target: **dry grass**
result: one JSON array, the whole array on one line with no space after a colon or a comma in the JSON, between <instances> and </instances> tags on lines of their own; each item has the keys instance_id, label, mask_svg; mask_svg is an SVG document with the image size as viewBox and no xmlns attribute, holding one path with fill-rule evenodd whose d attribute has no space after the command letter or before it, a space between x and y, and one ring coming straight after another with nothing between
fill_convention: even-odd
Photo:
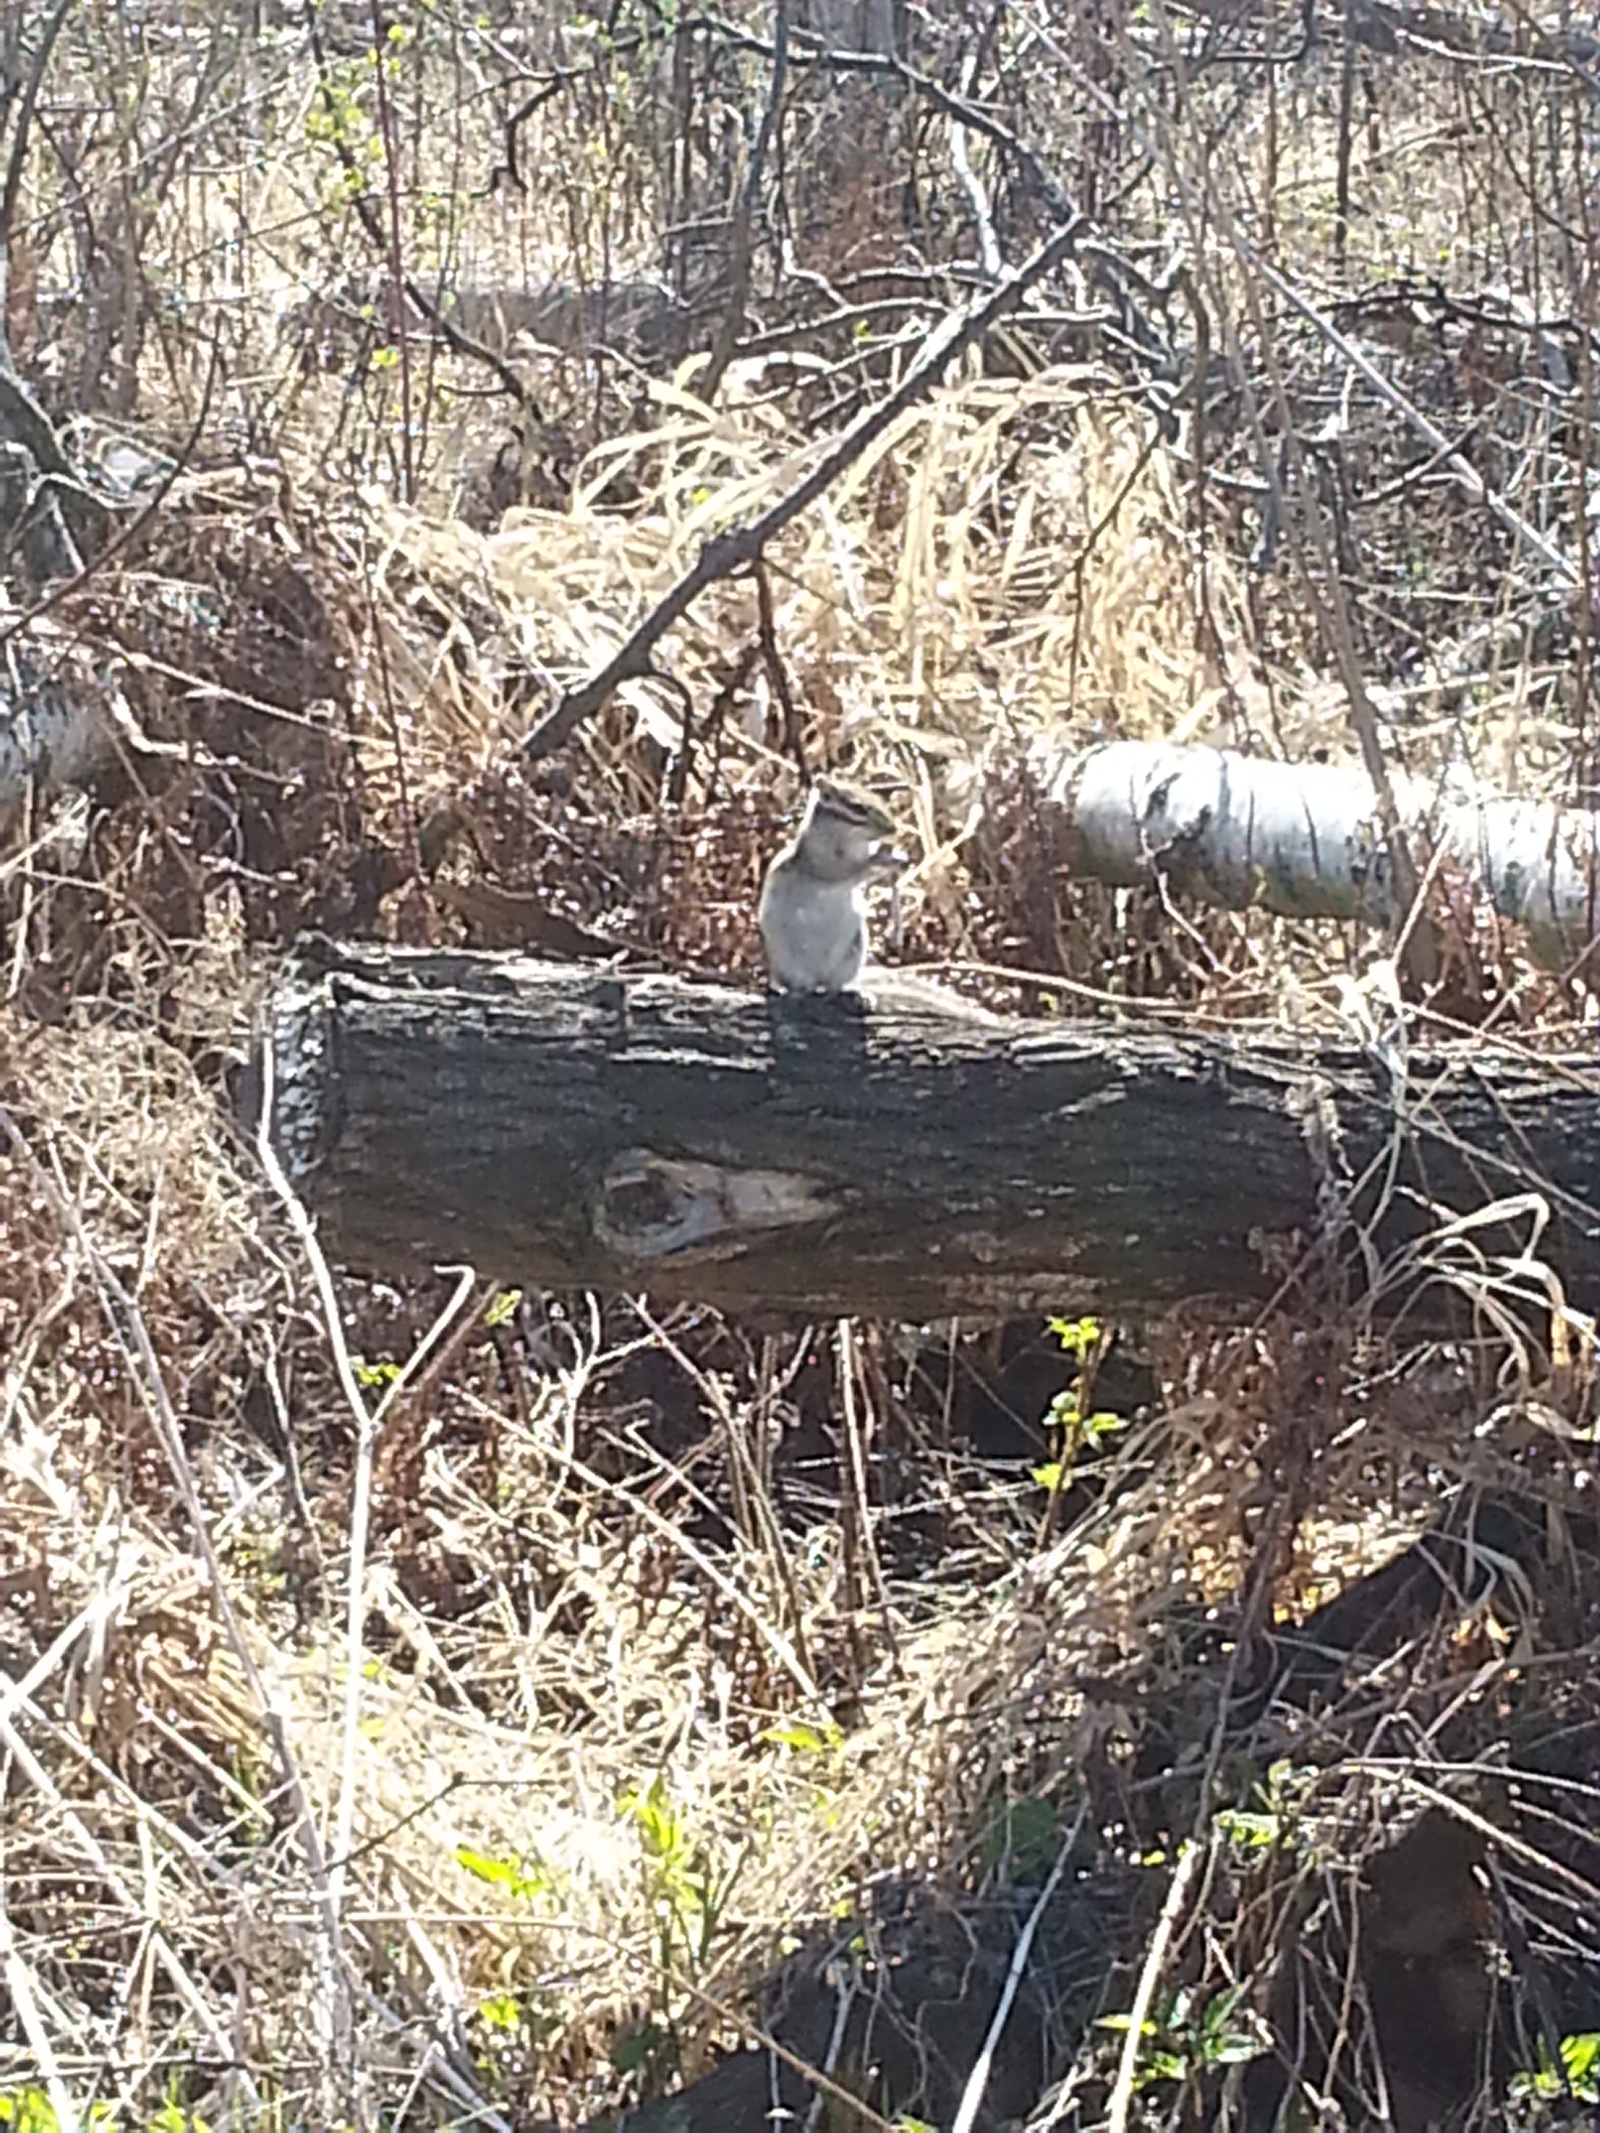
<instances>
[{"instance_id":1,"label":"dry grass","mask_svg":"<svg viewBox=\"0 0 1600 2133\"><path fill-rule=\"evenodd\" d=\"M708 535L781 494L822 450L817 405L774 357L737 364L714 411L689 368L657 378L531 360L528 375L572 433L571 483L559 506L512 508L490 531L445 514L462 456L498 440L461 396L469 371L418 352L435 396L420 503L398 501L394 367L311 377L266 329L337 251L321 165L289 118L236 201L212 175L162 198L145 249L204 308L236 211L252 232L227 417L259 425L279 456L225 462L210 435L164 510L52 623L117 674L129 713L85 830L42 794L0 856L8 1008L0 1020L0 1743L4 1751L0 2105L44 2089L58 2123L97 2099L126 2127L572 2123L690 2080L763 2012L762 1980L796 1946L880 1983L905 1955L896 1901L927 1890L1003 1967L1035 1891L1062 1861L1076 1951L1054 1996L1051 2123L1420 2123L1441 2081L1461 2122L1503 2123L1514 2072L1596 2025L1597 1593L1591 1331L1574 1308L1527 1334L1406 1350L1386 1341L1334 1288L1245 1331L1203 1309L1126 1333L1147 1374L1116 1399L1128 1422L1073 1475L1053 1513L1035 1473L1068 1363L1008 1375L1000 1342L961 1329L726 1326L634 1303L389 1284L333 1269L230 1121L256 1003L286 942L305 925L375 936L522 946L556 920L672 962L751 974L758 873L798 786L779 680L800 707L805 755L889 788L917 862L901 894L906 959L1021 968L1191 1015L1327 1014L1379 944L1324 930L1180 913L1054 878L1038 834L1037 762L1101 732L1349 751L1296 580L1251 577L1254 520L1197 521L1193 461L1104 352L983 376L975 364L904 418L768 556L774 670L753 582L718 585L664 643L662 684L629 684L561 761L530 767L518 735L624 639ZM1528 586L1457 502L1426 485L1378 519L1356 592L1375 678L1409 768L1464 757L1553 790L1582 751L1562 657L1535 639ZM640 134L576 177L555 122L523 144L560 200L469 208L439 262L547 273L589 265L654 184ZM1328 269L1326 69L1294 73L1280 114L1279 242ZM1325 354L1283 338L1306 421L1354 405L1353 457L1376 490L1407 453ZM1383 2093L1433 2004L1418 1974L1454 1978L1465 2092L1449 2072L1409 2070L1418 2097ZM167 333L135 379L182 431L197 407L204 345ZM1408 1940L1411 1901L1368 1862L1409 1827L1445 1896ZM1371 160L1374 273L1411 184L1391 142ZM304 114L303 54L275 59L253 91L265 111ZM1164 2080L1096 2019L1144 1996ZM1529 409L1520 354L1484 421L1514 435ZM1430 139L1456 89L1435 83L1408 119ZM1526 995L1546 1036L1571 1005L1553 986ZM1544 461L1522 436L1518 506L1530 508ZM408 176L460 203L449 157ZM1432 346L1397 352L1408 389L1423 392ZM845 248L864 193L841 197L830 240ZM1455 205L1442 159L1427 163L1438 218ZM1415 1541L1399 1578L1356 1585ZM1062 117L1062 154L1083 150L1082 119Z\"/></svg>"}]
</instances>

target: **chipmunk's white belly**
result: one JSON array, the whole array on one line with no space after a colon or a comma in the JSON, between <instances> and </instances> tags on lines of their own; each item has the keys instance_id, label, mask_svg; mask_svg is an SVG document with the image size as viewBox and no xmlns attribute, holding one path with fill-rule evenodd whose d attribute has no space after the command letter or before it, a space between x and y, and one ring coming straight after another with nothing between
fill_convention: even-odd
<instances>
[{"instance_id":1,"label":"chipmunk's white belly","mask_svg":"<svg viewBox=\"0 0 1600 2133\"><path fill-rule=\"evenodd\" d=\"M858 978L865 956L866 941L864 905L857 887L790 880L781 887L769 881L760 913L769 977L781 989L797 991L837 991L849 989Z\"/></svg>"}]
</instances>

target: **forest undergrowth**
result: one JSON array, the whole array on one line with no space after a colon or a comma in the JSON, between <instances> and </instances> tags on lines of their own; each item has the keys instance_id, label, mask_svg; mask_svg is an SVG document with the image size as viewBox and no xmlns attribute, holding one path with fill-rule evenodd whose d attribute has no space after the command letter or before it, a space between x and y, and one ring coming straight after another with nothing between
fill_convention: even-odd
<instances>
[{"instance_id":1,"label":"forest undergrowth","mask_svg":"<svg viewBox=\"0 0 1600 2133\"><path fill-rule=\"evenodd\" d=\"M1012 130L1082 176L1131 271L1183 320L1184 376L1163 380L1086 264L892 422L746 572L717 580L561 751L537 761L519 744L724 534L787 495L861 407L891 390L982 257L974 140L1014 255L1049 203L1002 141L969 132L908 230L892 159L922 181L938 101L872 105L848 134L797 46L788 201L809 267L784 278L779 205L735 353L703 396L717 302L672 346L610 347L580 294L636 275L674 156L652 27L582 25L546 52L491 19L215 23L189 108L131 9L28 49L52 126L19 164L6 333L86 498L82 573L37 579L20 534L9 560L9 717L54 689L99 735L81 772L34 749L14 797L0 743L0 1840L0 2120L24 2127L579 2125L684 2092L691 2133L761 2120L794 2059L824 2074L827 2124L1410 2128L1591 2123L1600 2102L1600 1591L1593 1301L1449 1237L1425 1275L1456 1294L1448 1329L1374 1311L1387 1272L1274 1238L1274 1305L974 1324L741 1323L704 1308L518 1288L514 1270L331 1267L241 1104L273 978L301 934L638 962L758 986L760 874L820 766L879 791L913 860L874 938L995 1009L1352 1036L1358 1004L1391 999L1392 939L1066 878L1043 798L1062 751L1119 735L1348 763L1362 751L1333 642L1347 632L1394 768L1589 799L1592 615L1258 269L1262 254L1591 579L1595 109L1586 63L1411 43L1392 83L1350 30L1289 62L1204 73L1205 22L1168 25L1191 77L1134 16L1088 29L1008 10L997 46L949 26L918 79L990 84ZM1450 997L1405 999L1411 1032L1487 1030L1539 1057L1593 1046L1583 974L1550 975L1440 872L1424 892L1454 955ZM395 263L433 287L544 292L494 359L391 307ZM86 197L119 204L145 322L97 304L61 130L96 99L112 116L71 143ZM766 18L722 44L699 92L759 114L769 81ZM512 133L526 195L497 174L509 84L551 93ZM1072 85L1122 61L1123 130Z\"/></svg>"}]
</instances>

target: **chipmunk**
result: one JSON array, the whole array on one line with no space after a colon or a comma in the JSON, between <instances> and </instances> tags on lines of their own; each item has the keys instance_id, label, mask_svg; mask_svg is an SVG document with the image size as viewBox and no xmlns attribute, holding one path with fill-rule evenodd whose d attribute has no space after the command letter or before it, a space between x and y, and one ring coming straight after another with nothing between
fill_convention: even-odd
<instances>
[{"instance_id":1,"label":"chipmunk","mask_svg":"<svg viewBox=\"0 0 1600 2133\"><path fill-rule=\"evenodd\" d=\"M758 911L770 983L781 991L834 994L854 989L866 959L867 939L863 886L874 876L896 873L908 862L894 847L892 819L872 800L829 777L819 777L812 786L798 832L774 857L764 880Z\"/></svg>"}]
</instances>

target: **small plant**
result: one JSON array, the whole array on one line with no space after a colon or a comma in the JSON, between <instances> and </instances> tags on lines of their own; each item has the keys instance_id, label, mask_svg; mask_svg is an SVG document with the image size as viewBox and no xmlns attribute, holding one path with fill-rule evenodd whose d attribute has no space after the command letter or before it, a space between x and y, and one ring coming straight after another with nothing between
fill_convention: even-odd
<instances>
[{"instance_id":1,"label":"small plant","mask_svg":"<svg viewBox=\"0 0 1600 2133\"><path fill-rule=\"evenodd\" d=\"M1538 2097L1557 2098L1567 2095L1584 2104L1600 2104L1600 2031L1574 2033L1559 2040L1560 2066L1556 2065L1543 2038L1538 2041L1535 2070L1513 2074L1509 2091L1514 2098Z\"/></svg>"},{"instance_id":2,"label":"small plant","mask_svg":"<svg viewBox=\"0 0 1600 2133\"><path fill-rule=\"evenodd\" d=\"M981 1867L985 1874L1002 1869L1009 1880L1029 1880L1046 1874L1054 1862L1059 1843L1056 1812L1046 1799L1032 1798L1004 1803L991 1818L985 1830L980 1851Z\"/></svg>"},{"instance_id":3,"label":"small plant","mask_svg":"<svg viewBox=\"0 0 1600 2133\"><path fill-rule=\"evenodd\" d=\"M531 1899L548 1892L554 1886L552 1877L540 1860L516 1863L482 1854L467 1847L457 1847L455 1855L458 1864L477 1878L491 1885L499 1887L520 1898Z\"/></svg>"},{"instance_id":4,"label":"small plant","mask_svg":"<svg viewBox=\"0 0 1600 2133\"><path fill-rule=\"evenodd\" d=\"M719 1886L702 1848L694 1842L680 1806L672 1798L660 1773L645 1791L625 1794L621 1811L637 1825L652 1884L652 1907L659 1927L661 1964L664 1974L675 1969L675 1951L681 1950L691 1976L703 1966L743 1862L742 1855Z\"/></svg>"},{"instance_id":5,"label":"small plant","mask_svg":"<svg viewBox=\"0 0 1600 2133\"><path fill-rule=\"evenodd\" d=\"M1087 1316L1074 1320L1051 1318L1049 1328L1066 1353L1076 1358L1079 1367L1073 1384L1055 1396L1045 1418L1047 1427L1057 1432L1055 1457L1031 1470L1034 1481L1047 1492L1046 1513L1040 1537L1043 1542L1053 1530L1061 1496L1071 1484L1082 1451L1098 1445L1105 1437L1126 1426L1124 1418L1110 1411L1092 1409L1094 1381L1110 1341L1108 1331L1099 1319Z\"/></svg>"},{"instance_id":6,"label":"small plant","mask_svg":"<svg viewBox=\"0 0 1600 2133\"><path fill-rule=\"evenodd\" d=\"M1309 1814L1309 1801L1321 1774L1314 1769L1279 1760L1270 1766L1264 1779L1253 1784L1255 1804L1249 1808L1222 1808L1213 1820L1218 1833L1239 1852L1262 1850L1281 1843L1306 1847L1313 1824Z\"/></svg>"},{"instance_id":7,"label":"small plant","mask_svg":"<svg viewBox=\"0 0 1600 2133\"><path fill-rule=\"evenodd\" d=\"M1281 1819L1274 1814L1224 1808L1215 1816L1215 1825L1221 1835L1237 1849L1252 1850L1270 1847L1279 1841L1282 1831Z\"/></svg>"},{"instance_id":8,"label":"small plant","mask_svg":"<svg viewBox=\"0 0 1600 2133\"><path fill-rule=\"evenodd\" d=\"M0 2127L14 2128L16 2133L59 2133L59 2120L45 2090L37 2086L0 2095Z\"/></svg>"},{"instance_id":9,"label":"small plant","mask_svg":"<svg viewBox=\"0 0 1600 2133\"><path fill-rule=\"evenodd\" d=\"M1243 2004L1245 1988L1241 1983L1207 1997L1194 1988L1180 1987L1171 1994L1158 2018L1143 2023L1135 2088L1175 2081L1197 2092L1202 2077L1213 2069L1253 2061L1269 2049L1270 2041L1261 2018ZM1127 2034L1132 2018L1124 2014L1100 2018L1099 2027Z\"/></svg>"},{"instance_id":10,"label":"small plant","mask_svg":"<svg viewBox=\"0 0 1600 2133\"><path fill-rule=\"evenodd\" d=\"M60 2133L61 2122L46 2090L38 2085L0 2093L0 2127L11 2133ZM169 2088L169 2095L143 2123L139 2133L211 2133L210 2122L178 2103ZM93 2133L119 2133L122 2123L107 2104L93 2101L79 2117L78 2124Z\"/></svg>"},{"instance_id":11,"label":"small plant","mask_svg":"<svg viewBox=\"0 0 1600 2133\"><path fill-rule=\"evenodd\" d=\"M143 2133L211 2133L209 2122L178 2104L170 2094L146 2123Z\"/></svg>"},{"instance_id":12,"label":"small plant","mask_svg":"<svg viewBox=\"0 0 1600 2133\"><path fill-rule=\"evenodd\" d=\"M511 1990L486 1993L473 2011L471 2038L475 2066L495 2097L502 2102L511 2098L536 2065L540 2050L558 2025L555 2018L527 1998Z\"/></svg>"},{"instance_id":13,"label":"small plant","mask_svg":"<svg viewBox=\"0 0 1600 2133\"><path fill-rule=\"evenodd\" d=\"M820 1727L802 1720L787 1721L766 1730L761 1737L769 1743L786 1748L799 1756L817 1758L835 1758L843 1747L844 1735L837 1723L830 1718L825 1720Z\"/></svg>"}]
</instances>

